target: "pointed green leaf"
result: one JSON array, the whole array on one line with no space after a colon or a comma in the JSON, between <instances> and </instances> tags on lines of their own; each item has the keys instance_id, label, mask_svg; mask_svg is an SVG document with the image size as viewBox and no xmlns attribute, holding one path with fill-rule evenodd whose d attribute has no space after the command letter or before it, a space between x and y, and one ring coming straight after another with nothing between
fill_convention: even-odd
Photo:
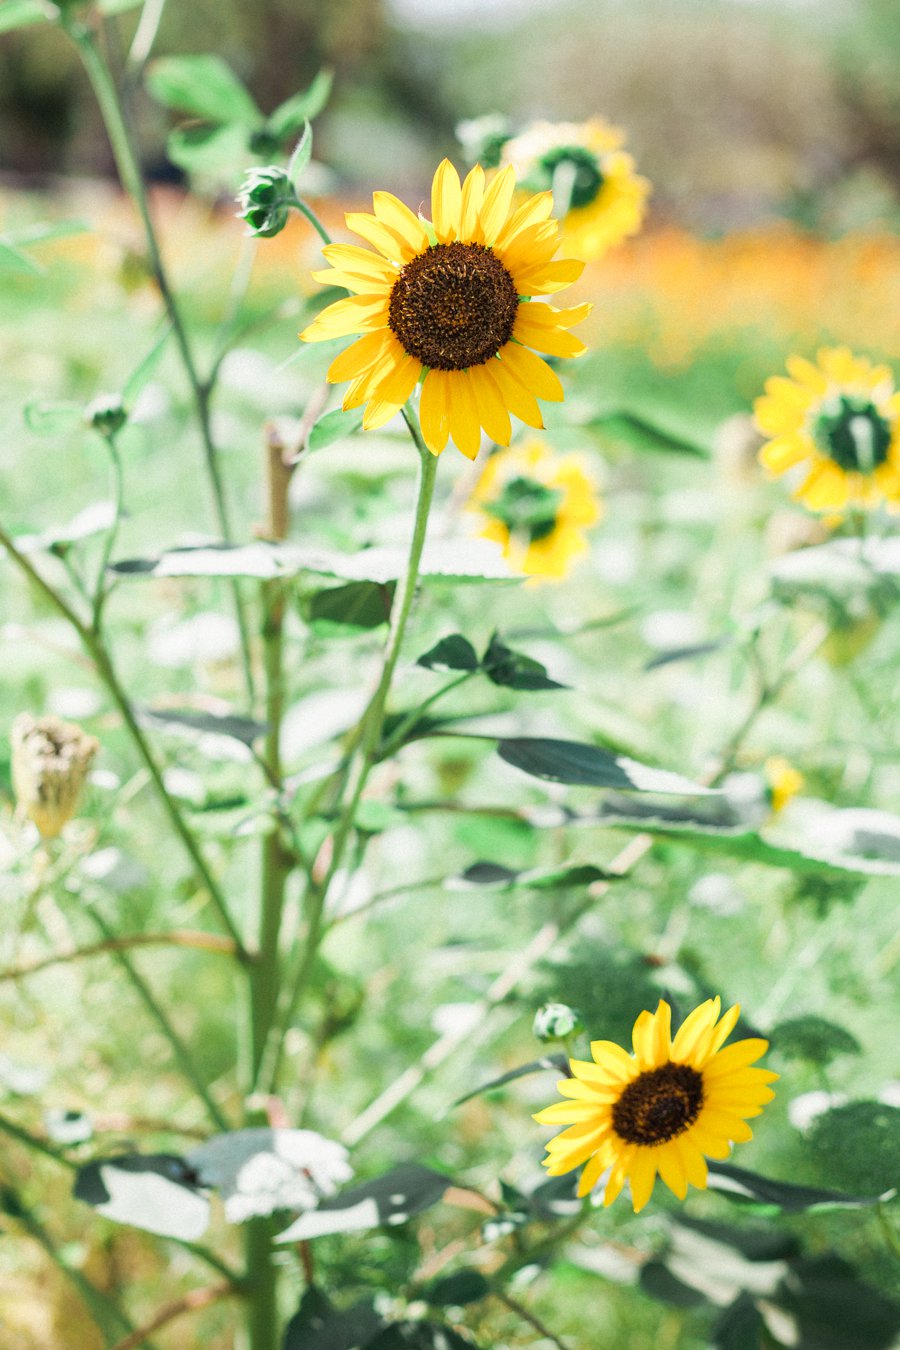
<instances>
[{"instance_id":1,"label":"pointed green leaf","mask_svg":"<svg viewBox=\"0 0 900 1350\"><path fill-rule=\"evenodd\" d=\"M683 453L698 457L709 458L709 449L699 441L663 427L643 414L637 414L627 409L597 413L588 424L597 429L605 439L624 444L639 451L658 451Z\"/></svg>"},{"instance_id":2,"label":"pointed green leaf","mask_svg":"<svg viewBox=\"0 0 900 1350\"><path fill-rule=\"evenodd\" d=\"M444 638L417 659L417 665L434 670L476 671L479 665L478 657L472 644L460 634L452 634Z\"/></svg>"},{"instance_id":3,"label":"pointed green leaf","mask_svg":"<svg viewBox=\"0 0 900 1350\"><path fill-rule=\"evenodd\" d=\"M499 739L498 752L502 759L531 776L560 783L673 795L708 795L711 790L669 771L654 768L608 750L584 743L553 739L520 737Z\"/></svg>"},{"instance_id":4,"label":"pointed green leaf","mask_svg":"<svg viewBox=\"0 0 900 1350\"><path fill-rule=\"evenodd\" d=\"M267 129L277 140L281 141L294 134L308 121L312 122L324 108L330 96L333 80L333 73L327 69L322 69L315 77L308 89L293 96L280 105L270 116L267 122Z\"/></svg>"},{"instance_id":5,"label":"pointed green leaf","mask_svg":"<svg viewBox=\"0 0 900 1350\"><path fill-rule=\"evenodd\" d=\"M260 125L263 119L251 96L224 61L215 54L166 56L153 62L148 70L146 79L149 92L158 102L177 111L217 124L236 123L249 128Z\"/></svg>"},{"instance_id":6,"label":"pointed green leaf","mask_svg":"<svg viewBox=\"0 0 900 1350\"><path fill-rule=\"evenodd\" d=\"M337 441L352 435L362 428L363 409L353 409L347 410L337 409L323 415L313 426L308 437L307 446L310 451L320 450Z\"/></svg>"},{"instance_id":7,"label":"pointed green leaf","mask_svg":"<svg viewBox=\"0 0 900 1350\"><path fill-rule=\"evenodd\" d=\"M330 1233L349 1232L384 1226L390 1227L405 1223L411 1218L436 1204L453 1183L451 1178L416 1164L404 1164L373 1180L347 1189L321 1202L317 1209L307 1212L276 1238L277 1242L294 1242Z\"/></svg>"},{"instance_id":8,"label":"pointed green leaf","mask_svg":"<svg viewBox=\"0 0 900 1350\"><path fill-rule=\"evenodd\" d=\"M854 1195L839 1191L803 1186L771 1179L724 1162L709 1161L709 1189L720 1192L729 1198L759 1206L766 1210L797 1213L809 1210L839 1208L864 1208L875 1204L883 1197Z\"/></svg>"},{"instance_id":9,"label":"pointed green leaf","mask_svg":"<svg viewBox=\"0 0 900 1350\"><path fill-rule=\"evenodd\" d=\"M481 661L483 671L495 685L521 690L538 690L561 689L565 686L548 677L546 669L541 663L506 646L495 632Z\"/></svg>"}]
</instances>

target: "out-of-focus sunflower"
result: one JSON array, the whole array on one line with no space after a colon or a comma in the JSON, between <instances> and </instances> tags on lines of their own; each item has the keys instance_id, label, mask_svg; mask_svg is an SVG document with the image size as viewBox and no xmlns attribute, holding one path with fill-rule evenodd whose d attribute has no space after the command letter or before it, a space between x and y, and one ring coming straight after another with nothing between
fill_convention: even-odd
<instances>
[{"instance_id":1,"label":"out-of-focus sunflower","mask_svg":"<svg viewBox=\"0 0 900 1350\"><path fill-rule=\"evenodd\" d=\"M585 260L596 260L618 243L639 231L644 217L650 182L636 173L633 158L621 149L625 133L596 117L584 123L538 122L504 143L501 162L512 166L522 186L529 191L553 190L559 211L561 200L568 204L563 220L564 239Z\"/></svg>"},{"instance_id":2,"label":"out-of-focus sunflower","mask_svg":"<svg viewBox=\"0 0 900 1350\"><path fill-rule=\"evenodd\" d=\"M815 364L796 355L786 361L790 378L777 376L766 381L765 394L756 401L754 410L757 427L769 439L759 452L760 463L777 477L793 469L806 470L794 495L813 511L842 512L848 507L873 508L884 502L892 509L900 511L900 393L895 392L890 368L853 355L847 347L821 348Z\"/></svg>"},{"instance_id":3,"label":"out-of-focus sunflower","mask_svg":"<svg viewBox=\"0 0 900 1350\"><path fill-rule=\"evenodd\" d=\"M612 1041L591 1042L592 1061L570 1060L571 1076L556 1085L564 1100L534 1115L541 1124L566 1124L568 1128L547 1143L549 1176L562 1175L585 1163L577 1194L588 1195L608 1168L603 1204L612 1204L629 1178L634 1211L639 1212L651 1197L657 1173L676 1196L684 1200L689 1184L702 1189L707 1187L706 1155L716 1160L727 1157L732 1143L753 1137L745 1119L759 1115L773 1094L768 1084L779 1075L750 1066L768 1049L768 1041L752 1037L722 1048L741 1011L736 1004L720 1018L720 998L704 1002L689 1015L672 1038L670 1005L661 999L656 1012L642 1011L633 1028L633 1055Z\"/></svg>"},{"instance_id":4,"label":"out-of-focus sunflower","mask_svg":"<svg viewBox=\"0 0 900 1350\"><path fill-rule=\"evenodd\" d=\"M780 813L804 786L805 781L803 775L783 756L772 756L765 761L764 772L771 809L774 814Z\"/></svg>"},{"instance_id":5,"label":"out-of-focus sunflower","mask_svg":"<svg viewBox=\"0 0 900 1350\"><path fill-rule=\"evenodd\" d=\"M531 577L561 579L568 573L577 558L588 550L585 531L601 518L602 510L597 487L581 454L556 454L544 440L534 439L499 452L489 458L468 503L469 510L477 511L484 522L479 534L502 544L504 555L515 568Z\"/></svg>"},{"instance_id":6,"label":"out-of-focus sunflower","mask_svg":"<svg viewBox=\"0 0 900 1350\"><path fill-rule=\"evenodd\" d=\"M531 349L559 357L575 357L586 347L567 330L590 313L587 303L561 310L529 298L559 292L579 277L584 263L569 258L553 259L558 247L558 223L550 218L553 204L549 190L514 205L515 176L511 167L499 173L487 187L483 169L476 164L461 186L456 169L445 159L435 173L432 189L432 223L425 222L389 192L375 192L372 213L347 213L346 224L376 251L345 243L326 246L323 252L331 268L314 274L323 283L346 288L354 294L327 307L301 335L306 342L363 334L331 363L327 378L332 382L352 381L342 404L347 409L366 404L363 425L368 429L381 426L399 411L424 373L420 409L421 432L429 449L438 455L451 437L463 453L473 459L480 447L482 427L497 444L508 445L512 434L510 412L533 428L544 426L537 398L561 402L564 393L557 374Z\"/></svg>"}]
</instances>

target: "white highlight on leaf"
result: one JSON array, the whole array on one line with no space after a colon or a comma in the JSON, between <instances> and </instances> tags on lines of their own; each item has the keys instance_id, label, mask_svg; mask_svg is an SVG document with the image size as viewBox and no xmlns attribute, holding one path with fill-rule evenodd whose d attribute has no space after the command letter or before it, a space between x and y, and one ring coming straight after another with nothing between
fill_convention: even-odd
<instances>
[{"instance_id":1,"label":"white highlight on leaf","mask_svg":"<svg viewBox=\"0 0 900 1350\"><path fill-rule=\"evenodd\" d=\"M227 1221L239 1224L254 1216L267 1215L278 1209L313 1210L322 1198L331 1195L353 1175L344 1146L309 1130L257 1128L226 1133L213 1137L189 1154L186 1161L201 1177L203 1184L217 1188L223 1197Z\"/></svg>"}]
</instances>

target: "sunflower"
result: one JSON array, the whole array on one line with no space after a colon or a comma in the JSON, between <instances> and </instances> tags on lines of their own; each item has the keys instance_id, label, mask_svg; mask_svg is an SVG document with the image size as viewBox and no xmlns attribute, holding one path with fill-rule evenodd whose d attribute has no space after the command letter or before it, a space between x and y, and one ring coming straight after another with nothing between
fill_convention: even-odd
<instances>
[{"instance_id":1,"label":"sunflower","mask_svg":"<svg viewBox=\"0 0 900 1350\"><path fill-rule=\"evenodd\" d=\"M642 1011L633 1028L633 1056L614 1042L596 1041L591 1044L593 1062L570 1060L572 1076L558 1083L558 1091L569 1100L554 1104L533 1117L542 1124L566 1123L569 1127L548 1143L546 1165L551 1176L561 1175L586 1162L577 1193L585 1197L609 1168L603 1204L612 1204L629 1177L634 1211L639 1212L651 1197L657 1173L680 1200L685 1198L689 1183L701 1189L707 1186L707 1169L703 1154L718 1160L727 1157L732 1141L744 1141L753 1137L745 1119L758 1115L774 1094L767 1085L779 1075L749 1066L766 1051L769 1042L755 1037L721 1048L736 1023L740 1009L736 1004L719 1019L721 1004L718 997L695 1008L672 1039L670 1005L661 999L656 1012Z\"/></svg>"},{"instance_id":2,"label":"sunflower","mask_svg":"<svg viewBox=\"0 0 900 1350\"><path fill-rule=\"evenodd\" d=\"M469 459L478 453L482 427L495 442L508 446L511 436L510 412L532 427L544 427L537 398L561 402L564 393L557 375L532 349L558 357L575 357L585 350L584 344L566 330L588 316L590 304L560 309L524 298L557 293L579 277L584 264L574 259L553 259L558 246L558 223L551 219L552 194L547 191L514 206L515 177L512 168L500 172L486 189L484 170L477 164L461 184L455 168L445 159L435 173L432 188L432 224L425 222L389 192L374 193L373 214L347 213L346 224L376 251L349 244L331 244L322 250L331 268L314 274L318 281L348 289L353 295L328 306L300 336L310 342L363 334L333 361L327 374L330 382L352 381L342 404L347 409L367 404L362 425L369 430L387 423L409 398L424 372L419 417L425 443L437 455L451 438Z\"/></svg>"},{"instance_id":3,"label":"sunflower","mask_svg":"<svg viewBox=\"0 0 900 1350\"><path fill-rule=\"evenodd\" d=\"M533 439L490 456L468 503L468 509L478 512L484 521L481 536L501 543L505 557L521 572L529 576L560 579L566 575L577 557L588 549L584 531L600 519L601 507L596 487L580 454L556 455L543 440Z\"/></svg>"},{"instance_id":4,"label":"sunflower","mask_svg":"<svg viewBox=\"0 0 900 1350\"><path fill-rule=\"evenodd\" d=\"M764 772L771 810L775 814L780 813L804 786L805 781L803 775L783 756L772 756L765 761Z\"/></svg>"},{"instance_id":5,"label":"sunflower","mask_svg":"<svg viewBox=\"0 0 900 1350\"><path fill-rule=\"evenodd\" d=\"M789 377L772 377L766 382L764 395L756 401L754 411L757 428L770 438L759 453L760 463L776 477L800 465L806 472L794 495L813 511L840 512L849 506L869 508L884 502L893 510L900 509L900 394L895 392L890 368L853 355L847 347L820 349L816 364L795 355L787 359Z\"/></svg>"},{"instance_id":6,"label":"sunflower","mask_svg":"<svg viewBox=\"0 0 900 1350\"><path fill-rule=\"evenodd\" d=\"M637 233L643 221L650 183L636 173L633 158L621 149L625 133L596 117L582 124L538 122L504 144L501 161L513 167L524 188L534 192L551 188L569 201L563 223L565 240L583 257L594 261L627 237Z\"/></svg>"}]
</instances>

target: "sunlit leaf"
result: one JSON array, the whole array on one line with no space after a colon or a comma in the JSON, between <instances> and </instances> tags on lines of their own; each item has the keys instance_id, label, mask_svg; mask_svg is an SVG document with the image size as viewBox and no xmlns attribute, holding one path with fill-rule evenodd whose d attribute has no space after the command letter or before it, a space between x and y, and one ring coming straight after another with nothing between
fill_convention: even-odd
<instances>
[{"instance_id":1,"label":"sunlit leaf","mask_svg":"<svg viewBox=\"0 0 900 1350\"><path fill-rule=\"evenodd\" d=\"M416 1164L402 1164L379 1178L348 1189L330 1199L323 1201L319 1208L304 1215L276 1238L280 1242L299 1241L329 1233L349 1232L384 1226L396 1226L436 1204L453 1183L453 1179Z\"/></svg>"},{"instance_id":2,"label":"sunlit leaf","mask_svg":"<svg viewBox=\"0 0 900 1350\"><path fill-rule=\"evenodd\" d=\"M534 777L566 784L665 794L686 795L708 794L710 790L675 773L654 768L597 746L564 740L519 737L501 739L498 743L498 754L508 763Z\"/></svg>"},{"instance_id":3,"label":"sunlit leaf","mask_svg":"<svg viewBox=\"0 0 900 1350\"><path fill-rule=\"evenodd\" d=\"M322 449L339 440L352 435L362 428L363 410L359 409L342 410L336 409L321 416L311 429L307 443L309 450L314 451Z\"/></svg>"},{"instance_id":4,"label":"sunlit leaf","mask_svg":"<svg viewBox=\"0 0 900 1350\"><path fill-rule=\"evenodd\" d=\"M79 1169L74 1191L75 1196L108 1218L158 1234L186 1241L197 1241L209 1226L210 1202L196 1184L183 1159L172 1155L136 1155L129 1154L94 1161Z\"/></svg>"},{"instance_id":5,"label":"sunlit leaf","mask_svg":"<svg viewBox=\"0 0 900 1350\"><path fill-rule=\"evenodd\" d=\"M767 1210L794 1213L818 1209L867 1207L878 1202L879 1196L854 1195L839 1191L798 1185L768 1178L724 1162L710 1161L708 1187L730 1198L760 1206Z\"/></svg>"}]
</instances>

